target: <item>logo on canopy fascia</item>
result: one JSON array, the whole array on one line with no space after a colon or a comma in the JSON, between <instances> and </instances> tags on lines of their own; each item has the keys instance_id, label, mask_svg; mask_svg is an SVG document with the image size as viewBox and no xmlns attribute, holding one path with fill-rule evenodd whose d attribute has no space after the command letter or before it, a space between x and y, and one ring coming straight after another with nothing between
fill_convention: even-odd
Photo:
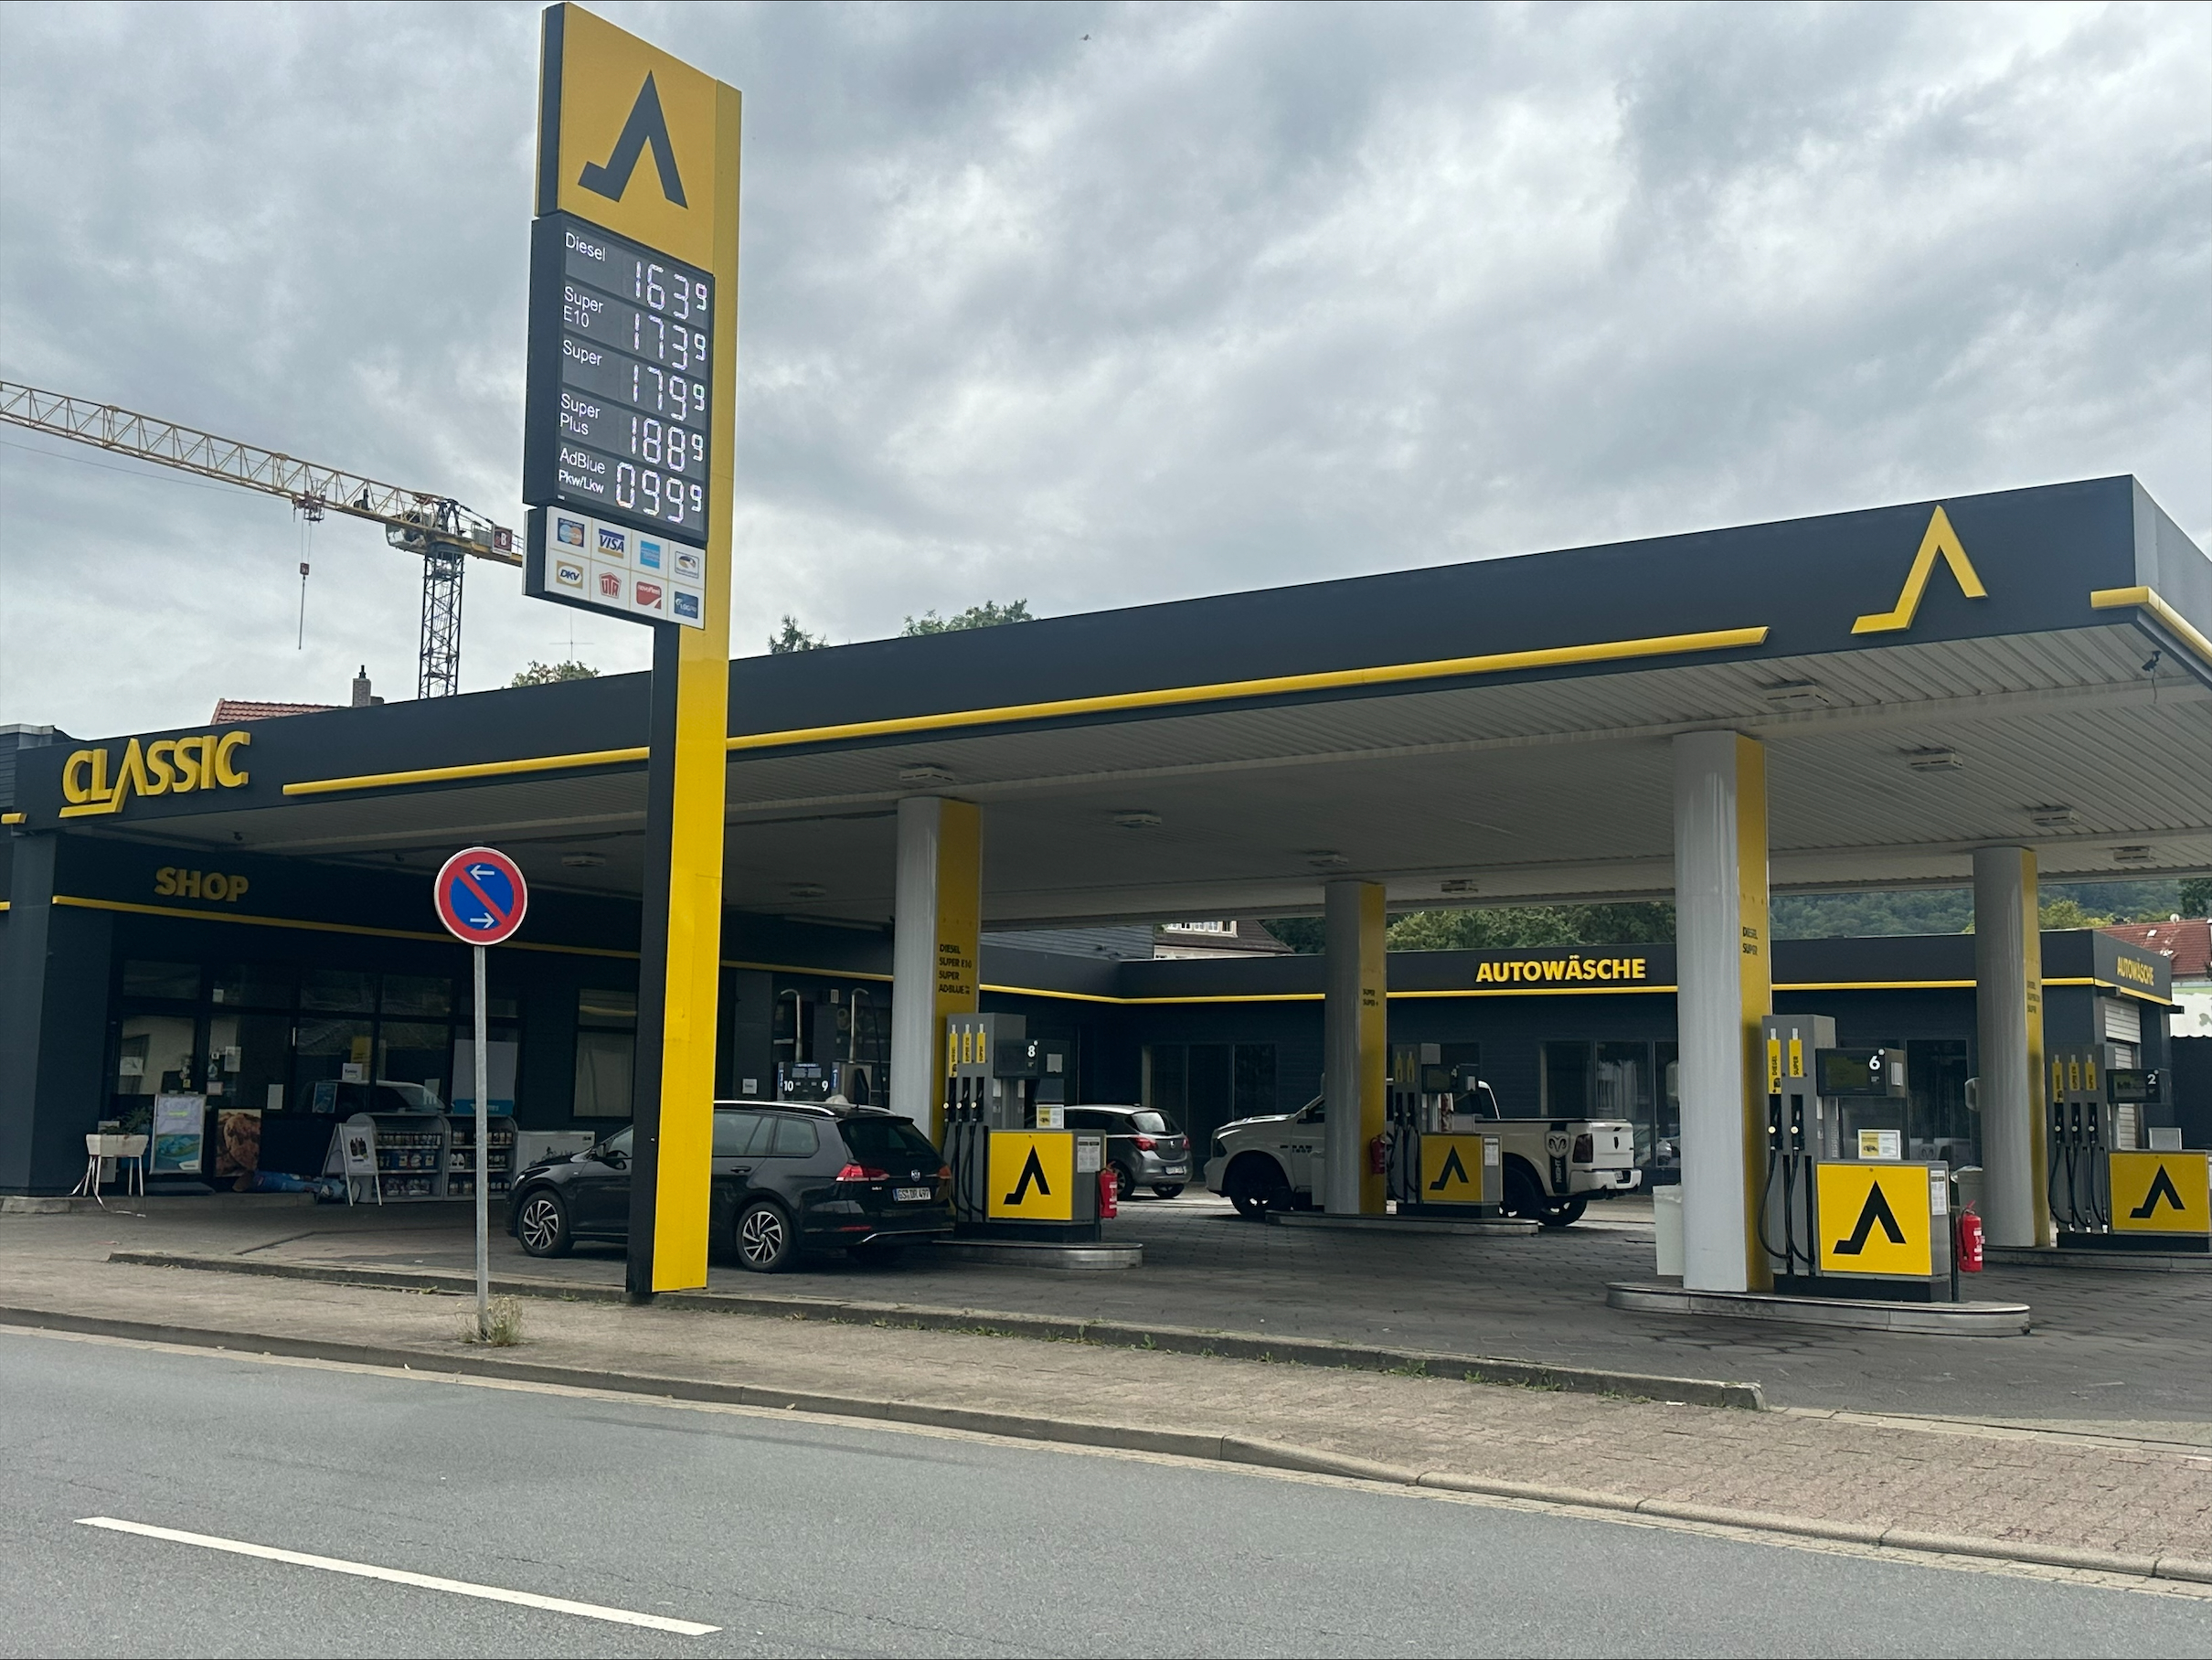
<instances>
[{"instance_id":1,"label":"logo on canopy fascia","mask_svg":"<svg viewBox=\"0 0 2212 1660\"><path fill-rule=\"evenodd\" d=\"M142 746L140 739L130 739L111 779L112 750L106 746L82 748L69 756L62 771L62 790L66 803L58 815L64 818L118 814L129 799L205 790L228 790L246 787L250 779L238 753L251 743L250 732L236 730L154 740Z\"/></svg>"},{"instance_id":2,"label":"logo on canopy fascia","mask_svg":"<svg viewBox=\"0 0 2212 1660\"><path fill-rule=\"evenodd\" d=\"M1860 615L1851 629L1854 635L1905 630L1911 625L1940 555L1966 599L1985 599L1988 594L1941 504L1935 508L1895 606L1888 612Z\"/></svg>"}]
</instances>

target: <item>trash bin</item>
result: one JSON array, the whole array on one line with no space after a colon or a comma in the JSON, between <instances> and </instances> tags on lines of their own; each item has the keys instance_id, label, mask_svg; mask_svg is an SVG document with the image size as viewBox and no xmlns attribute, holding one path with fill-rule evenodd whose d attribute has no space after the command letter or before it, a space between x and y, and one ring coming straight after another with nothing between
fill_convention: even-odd
<instances>
[{"instance_id":1,"label":"trash bin","mask_svg":"<svg viewBox=\"0 0 2212 1660\"><path fill-rule=\"evenodd\" d=\"M1662 1277L1680 1278L1684 1272L1682 1189L1678 1184L1652 1189L1656 1248L1656 1274Z\"/></svg>"}]
</instances>

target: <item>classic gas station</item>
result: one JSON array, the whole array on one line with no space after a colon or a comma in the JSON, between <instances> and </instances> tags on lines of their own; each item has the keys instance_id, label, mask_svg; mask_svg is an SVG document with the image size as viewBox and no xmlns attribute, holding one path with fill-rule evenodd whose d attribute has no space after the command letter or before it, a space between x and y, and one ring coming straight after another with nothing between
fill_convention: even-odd
<instances>
[{"instance_id":1,"label":"classic gas station","mask_svg":"<svg viewBox=\"0 0 2212 1660\"><path fill-rule=\"evenodd\" d=\"M1386 1218L1397 1210L1386 1146L1421 1131L1393 1110L1394 1049L1493 1004L1534 1020L1578 997L1637 1006L1639 1042L1667 1043L1682 1192L1682 1295L1846 1294L1794 1238L1833 1232L1809 1197L1849 1188L1860 1240L1921 1241L1895 1280L1941 1278L1951 1197L1938 1169L1971 1150L1989 1246L2034 1252L2117 1231L2104 1160L2172 1153L2178 1250L2205 1248L2203 1141L2165 1084L2166 964L2101 936L2046 962L2037 884L2212 872L2212 564L2132 477L2095 479L729 662L735 354L737 94L569 6L549 12L534 309L530 591L589 604L602 576L656 633L653 673L106 740L17 733L0 933L0 1193L60 1195L83 1176L85 1138L143 1096L258 1112L262 1169L318 1170L346 1090L391 1080L458 1098L455 1033L488 1015L494 1102L523 1134L591 1136L634 1123L633 1295L704 1283L710 1106L825 1080L909 1118L944 1147L978 1133L1053 1134L1032 1088L1007 1116L971 1035L994 1015L1065 1041L1068 1101L1151 1100L1151 1047L1281 1031L1263 1089L1241 1080L1201 1116L1332 1102L1312 1154L1320 1217ZM711 492L647 515L569 465L573 283L634 246L641 318L689 292L716 329L678 330L713 367L688 388ZM1838 1142L1838 1101L1910 1090L1901 1054L1854 1080L1822 1073L1881 1052L1833 1017L1915 986L1971 1002L1972 1149ZM1439 906L1648 900L1676 906L1673 946L1587 947L1506 974L1507 953L1386 953L1386 914ZM1775 942L1772 896L1972 883L1974 931L1906 960L1892 942ZM1326 956L1255 963L1104 962L1045 942L1111 923L1322 915ZM532 886L530 928L497 951L481 1010L431 912L430 877L454 850L483 843L511 854Z\"/></svg>"}]
</instances>

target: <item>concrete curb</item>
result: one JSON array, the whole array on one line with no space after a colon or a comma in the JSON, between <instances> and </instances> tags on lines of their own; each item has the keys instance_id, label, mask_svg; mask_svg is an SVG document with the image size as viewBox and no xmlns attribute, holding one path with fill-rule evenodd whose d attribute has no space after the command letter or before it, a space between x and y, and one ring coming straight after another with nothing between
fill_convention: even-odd
<instances>
[{"instance_id":1,"label":"concrete curb","mask_svg":"<svg viewBox=\"0 0 2212 1660\"><path fill-rule=\"evenodd\" d=\"M1754 1410L1765 1410L1760 1385L1551 1365L1529 1360L1343 1344L1324 1340L913 1304L751 1293L691 1292L661 1293L655 1304L680 1309L1010 1335L1266 1362L1404 1374L1575 1392L1625 1395L1684 1404ZM447 1272L360 1269L151 1251L118 1250L106 1260L118 1264L186 1269L388 1289L473 1294L473 1276ZM621 1287L495 1278L491 1289L497 1294L611 1303L623 1301Z\"/></svg>"},{"instance_id":2,"label":"concrete curb","mask_svg":"<svg viewBox=\"0 0 2212 1660\"><path fill-rule=\"evenodd\" d=\"M1991 1266L2129 1271L2161 1272L2212 1272L2212 1253L2164 1253L2143 1251L2004 1247L1987 1247L1984 1259Z\"/></svg>"},{"instance_id":3,"label":"concrete curb","mask_svg":"<svg viewBox=\"0 0 2212 1660\"><path fill-rule=\"evenodd\" d=\"M1434 1472L1261 1440L877 1399L534 1364L481 1354L454 1354L239 1333L0 1305L0 1324L216 1349L597 1389L609 1392L892 1422L1064 1444L1150 1452L1213 1462L1697 1523L1906 1550L2112 1573L2129 1577L2212 1584L2212 1562L2172 1555L2155 1557L1925 1532L1881 1526L1682 1503L1606 1492Z\"/></svg>"},{"instance_id":4,"label":"concrete curb","mask_svg":"<svg viewBox=\"0 0 2212 1660\"><path fill-rule=\"evenodd\" d=\"M1689 1290L1665 1283L1615 1282L1606 1287L1607 1306L1629 1312L1700 1317L1718 1317L1934 1336L1979 1338L2026 1335L2032 1326L2031 1308L2026 1304L1985 1302L1916 1304L1752 1292L1725 1293Z\"/></svg>"}]
</instances>

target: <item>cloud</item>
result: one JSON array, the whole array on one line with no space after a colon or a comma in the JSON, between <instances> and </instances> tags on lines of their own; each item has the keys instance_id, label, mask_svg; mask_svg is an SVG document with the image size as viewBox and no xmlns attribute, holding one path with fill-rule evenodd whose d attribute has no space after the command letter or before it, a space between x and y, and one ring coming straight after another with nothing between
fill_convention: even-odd
<instances>
[{"instance_id":1,"label":"cloud","mask_svg":"<svg viewBox=\"0 0 2212 1660\"><path fill-rule=\"evenodd\" d=\"M2132 470L2201 541L2212 528L2212 115L2201 95L2212 8L2172 7L604 7L607 15L746 90L748 146L739 357L737 649L752 651L784 610L840 640L892 633L905 614L1020 596L1050 613ZM437 487L516 524L537 16L529 8L17 7L0 21L4 372L399 482ZM293 651L300 535L285 506L4 430L0 452L0 716L98 732L197 720L218 695L338 698L360 661L388 693L412 690L417 572L370 527L333 520L316 529L304 653ZM497 685L530 656L567 655L570 613L521 600L511 572L473 573L463 632L464 685ZM579 653L611 670L643 665L640 631L579 619Z\"/></svg>"}]
</instances>

